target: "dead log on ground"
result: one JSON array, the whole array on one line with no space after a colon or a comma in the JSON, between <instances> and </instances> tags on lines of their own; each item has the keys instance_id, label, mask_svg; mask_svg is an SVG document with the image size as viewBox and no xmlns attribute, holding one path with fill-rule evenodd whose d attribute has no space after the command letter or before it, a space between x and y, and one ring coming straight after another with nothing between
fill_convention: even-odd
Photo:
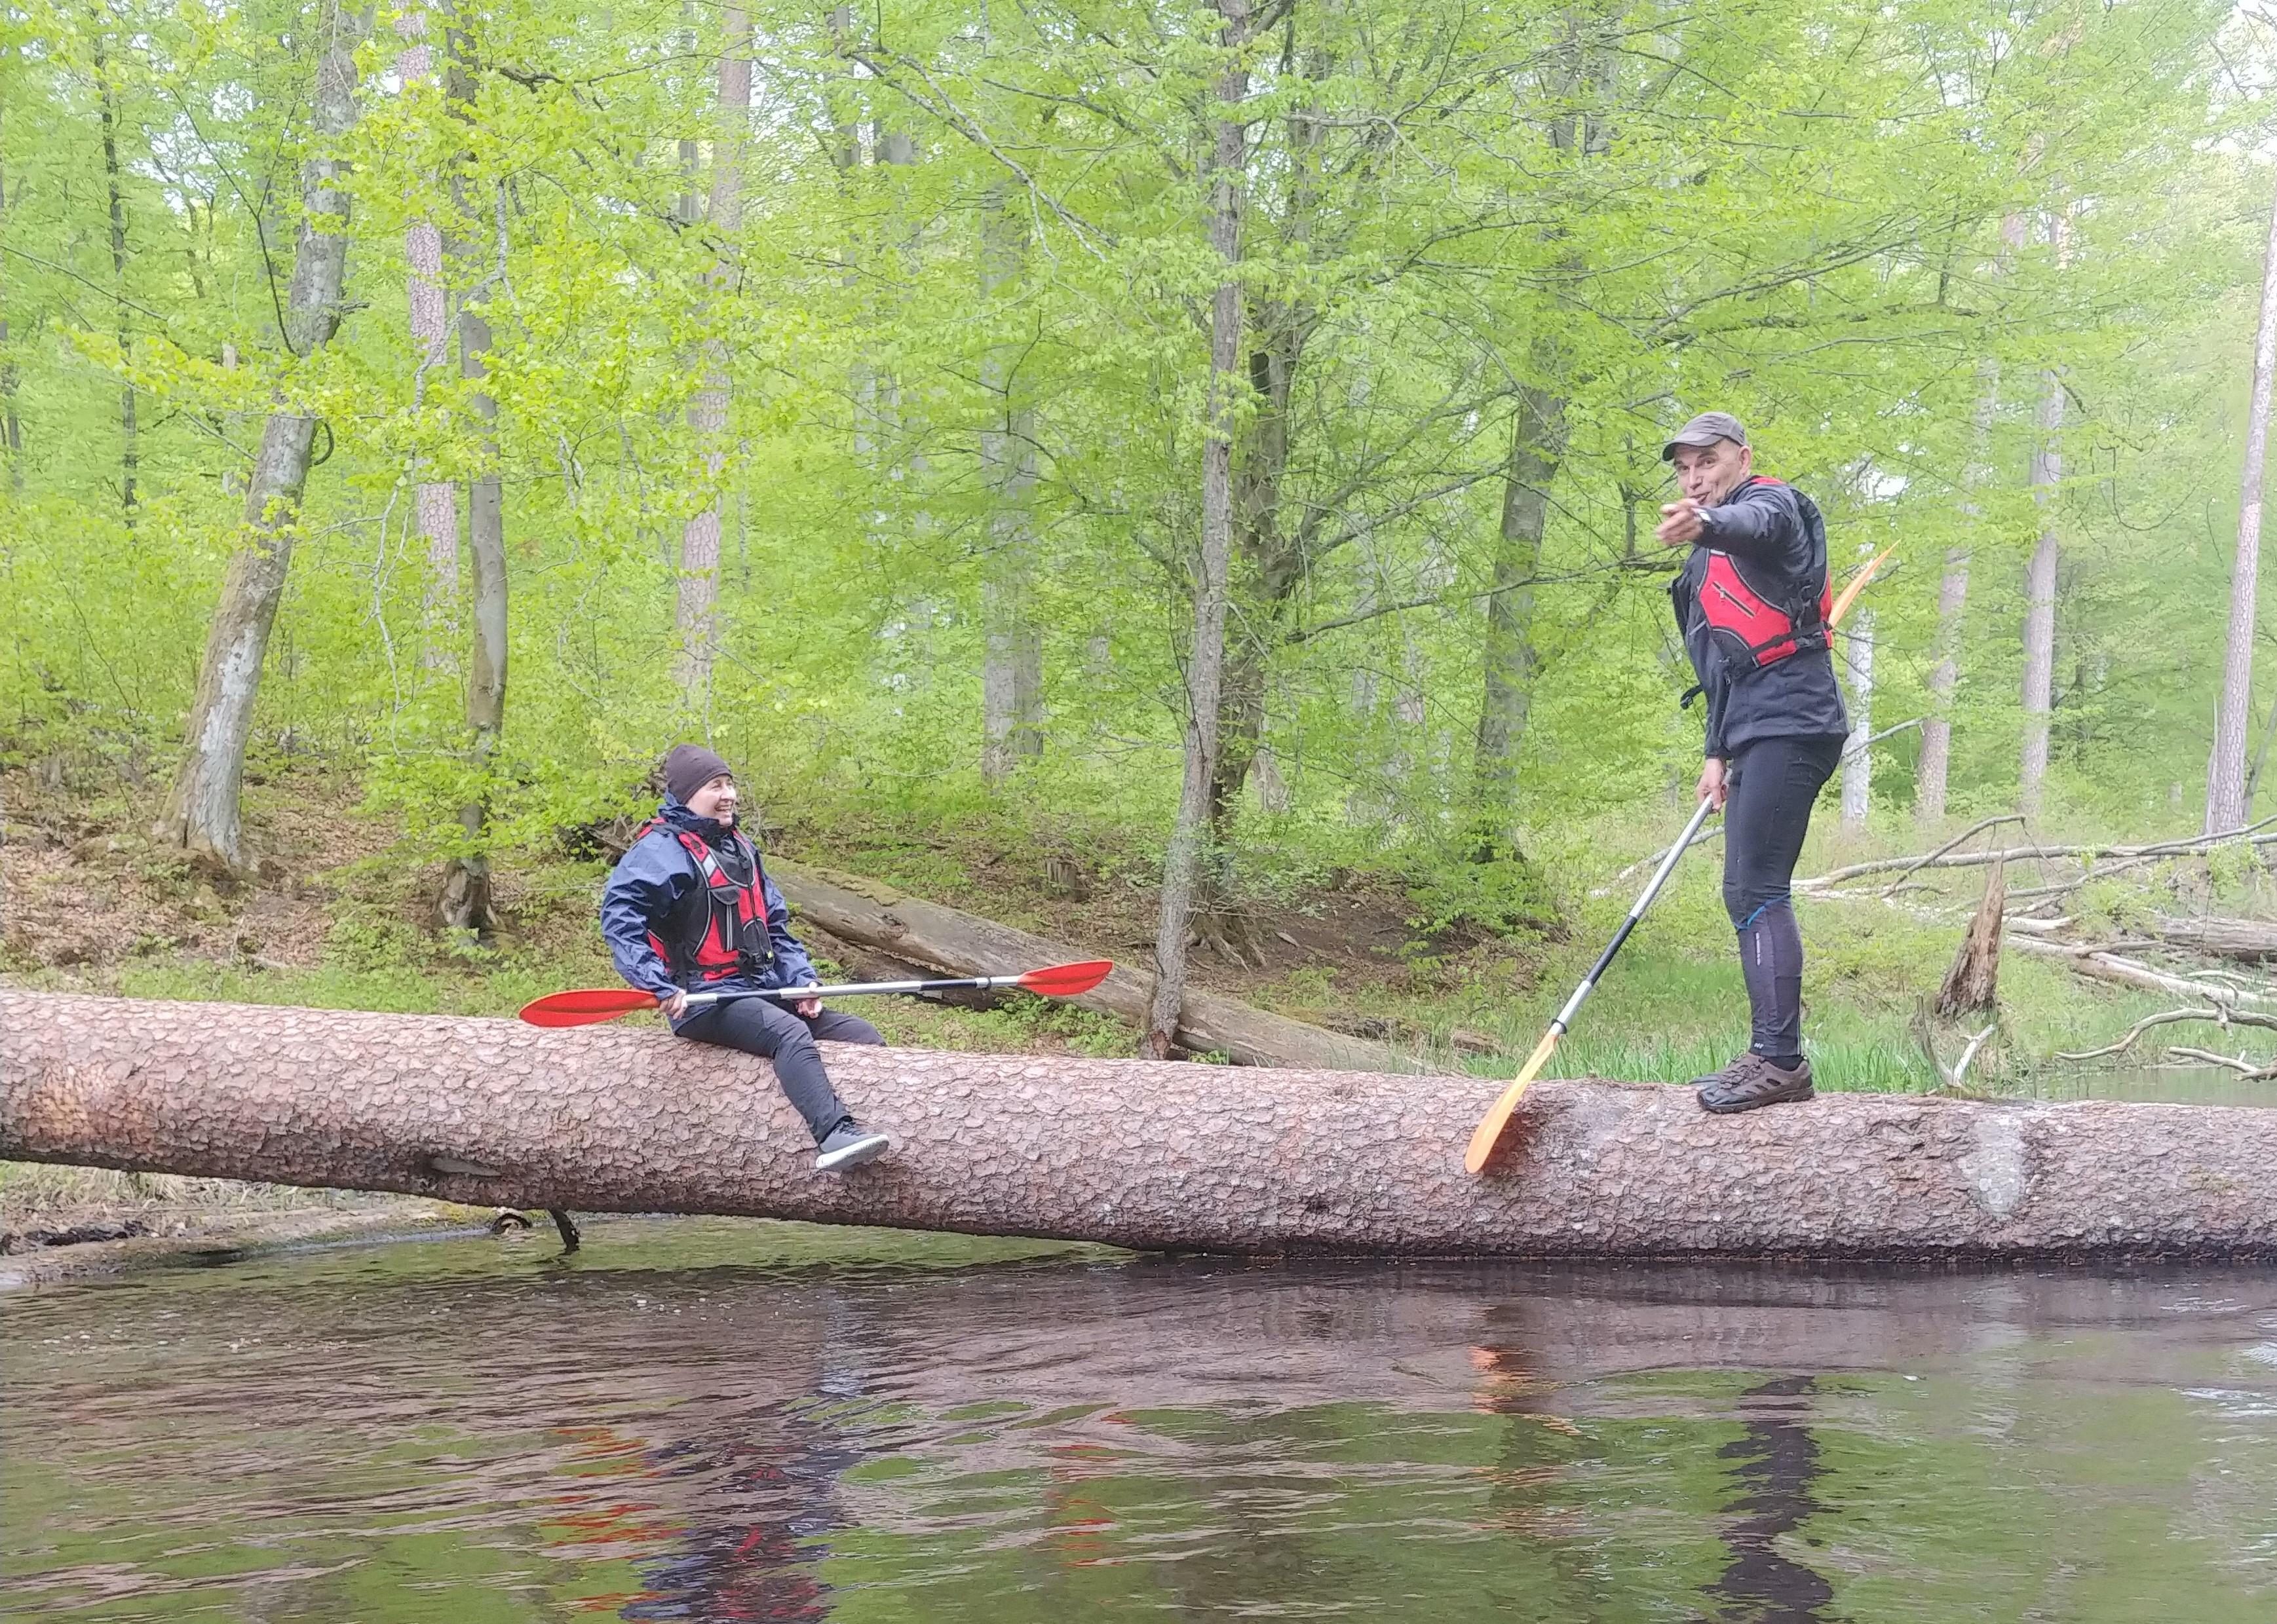
<instances>
[{"instance_id":1,"label":"dead log on ground","mask_svg":"<svg viewBox=\"0 0 2277 1624\"><path fill-rule=\"evenodd\" d=\"M887 884L770 858L767 869L799 915L839 938L951 976L1012 974L1045 965L1095 956L1084 948L1054 941L944 905L907 896ZM1188 990L1177 1040L1192 1053L1223 1052L1238 1065L1383 1072L1424 1069L1420 1061L1395 1049L1329 1031L1215 995ZM1120 965L1096 990L1069 1001L1144 1026L1153 991L1153 976Z\"/></svg>"},{"instance_id":2,"label":"dead log on ground","mask_svg":"<svg viewBox=\"0 0 2277 1624\"><path fill-rule=\"evenodd\" d=\"M674 1040L651 1026L542 1032L510 1021L110 999L0 990L0 1157L408 1193L484 1206L757 1216L1238 1252L1632 1258L1795 1256L1873 1260L2145 1256L2277 1259L2277 1112L2116 1103L1999 1104L1844 1094L1729 1119L1704 1114L1680 1088L1544 1081L1529 1095L1506 1157L1479 1179L1462 1172L1462 1149L1496 1081L834 1047L834 1077L859 1110L900 1141L895 1155L843 1178L813 1172L810 1141L762 1061Z\"/></svg>"},{"instance_id":3,"label":"dead log on ground","mask_svg":"<svg viewBox=\"0 0 2277 1624\"><path fill-rule=\"evenodd\" d=\"M2235 918L2214 917L2187 918L2162 917L2151 933L2163 943L2195 952L2254 962L2277 959L2277 923Z\"/></svg>"}]
</instances>

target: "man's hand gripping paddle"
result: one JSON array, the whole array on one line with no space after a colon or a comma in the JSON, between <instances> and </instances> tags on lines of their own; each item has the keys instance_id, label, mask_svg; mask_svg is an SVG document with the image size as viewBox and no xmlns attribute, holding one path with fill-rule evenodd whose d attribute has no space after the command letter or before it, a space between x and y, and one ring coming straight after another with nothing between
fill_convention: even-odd
<instances>
[{"instance_id":1,"label":"man's hand gripping paddle","mask_svg":"<svg viewBox=\"0 0 2277 1624\"><path fill-rule=\"evenodd\" d=\"M1487 1165L1525 1091L1551 1056L1592 990L1660 890L1712 809L1712 801L1703 797L1681 834L1666 853L1647 886L1633 906L1622 925L1550 1026L1547 1032L1513 1080L1479 1123L1469 1142L1465 1158L1466 1171L1476 1175Z\"/></svg>"},{"instance_id":2,"label":"man's hand gripping paddle","mask_svg":"<svg viewBox=\"0 0 2277 1624\"><path fill-rule=\"evenodd\" d=\"M896 993L907 994L1017 988L1055 998L1078 996L1096 988L1115 968L1111 960L1093 960L1055 966L1009 975L844 984L690 994L687 1002L691 1008L744 998L763 998L783 1003L858 995ZM638 1010L658 1008L654 995L632 987L568 990L542 997L518 1012L523 1022L546 1028L573 1027L605 1021Z\"/></svg>"}]
</instances>

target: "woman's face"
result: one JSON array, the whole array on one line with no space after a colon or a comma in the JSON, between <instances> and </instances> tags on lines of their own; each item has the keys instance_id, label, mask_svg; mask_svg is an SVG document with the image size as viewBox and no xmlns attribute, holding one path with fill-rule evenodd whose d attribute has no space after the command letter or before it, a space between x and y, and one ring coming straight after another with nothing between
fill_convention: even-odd
<instances>
[{"instance_id":1,"label":"woman's face","mask_svg":"<svg viewBox=\"0 0 2277 1624\"><path fill-rule=\"evenodd\" d=\"M720 774L712 778L690 795L687 803L689 810L698 816L725 823L733 821L737 808L738 798L735 785L731 775Z\"/></svg>"}]
</instances>

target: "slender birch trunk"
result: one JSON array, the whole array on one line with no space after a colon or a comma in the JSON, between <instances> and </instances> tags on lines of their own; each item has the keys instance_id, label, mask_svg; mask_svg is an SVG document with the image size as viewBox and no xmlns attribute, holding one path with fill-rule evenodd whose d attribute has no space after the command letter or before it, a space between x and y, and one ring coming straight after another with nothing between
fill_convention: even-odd
<instances>
[{"instance_id":1,"label":"slender birch trunk","mask_svg":"<svg viewBox=\"0 0 2277 1624\"><path fill-rule=\"evenodd\" d=\"M125 209L117 131L118 121L117 92L110 69L104 35L107 19L98 7L92 10L92 49L108 206L109 244L114 269L114 309L116 338L123 359L128 355L133 338L130 310L126 295L126 244ZM136 390L129 381L120 388L121 460L121 505L130 519L138 502L139 438Z\"/></svg>"},{"instance_id":2,"label":"slender birch trunk","mask_svg":"<svg viewBox=\"0 0 2277 1624\"><path fill-rule=\"evenodd\" d=\"M1923 741L1916 773L1915 816L1918 823L1934 825L1945 817L1950 770L1951 712L1959 675L1959 658L1974 540L1948 549L1939 585L1936 638L1937 661L1926 681L1930 712L1922 724ZM1982 522L1981 492L1991 476L1988 456L1991 431L1999 407L1999 365L1989 357L1979 368L1980 390L1973 422L1972 461L1965 474L1960 512L1971 535ZM2004 237L2012 227L2004 223Z\"/></svg>"},{"instance_id":3,"label":"slender birch trunk","mask_svg":"<svg viewBox=\"0 0 2277 1624\"><path fill-rule=\"evenodd\" d=\"M269 638L286 583L315 438L316 417L287 408L281 398L270 413L249 480L240 544L228 562L186 732L186 748L152 838L236 871L247 868L240 818L240 780ZM340 184L346 166L332 153L354 121L356 74L354 57L363 20L336 0L325 0L313 105L314 156L302 166L303 209L285 319L285 336L292 353L305 356L329 342L339 327L348 241L349 194Z\"/></svg>"},{"instance_id":4,"label":"slender birch trunk","mask_svg":"<svg viewBox=\"0 0 2277 1624\"><path fill-rule=\"evenodd\" d=\"M1028 588L1036 565L1032 505L1036 474L1033 416L1020 396L1005 346L993 346L983 363L983 384L991 395L992 426L980 437L980 459L992 504L989 523L991 544L981 586L984 635L982 777L992 788L1003 783L1019 761L1041 755L1041 634L1031 610ZM992 304L1018 278L1027 244L1017 216L1007 208L1006 186L1000 180L984 194L981 226L983 298Z\"/></svg>"},{"instance_id":5,"label":"slender birch trunk","mask_svg":"<svg viewBox=\"0 0 2277 1624\"><path fill-rule=\"evenodd\" d=\"M460 566L456 486L451 482L422 480L415 485L415 512L418 531L425 541L428 568L424 596L426 633L421 662L430 668L447 665L458 592ZM434 221L421 218L406 228L406 250L410 332L416 360L413 401L415 414L423 406L429 373L444 368L448 359L447 310L443 280L442 235ZM399 36L408 42L397 58L399 76L405 92L426 81L433 71L433 54L426 36L430 16L424 9L404 12L394 24Z\"/></svg>"},{"instance_id":6,"label":"slender birch trunk","mask_svg":"<svg viewBox=\"0 0 2277 1624\"><path fill-rule=\"evenodd\" d=\"M2060 432L2064 422L2064 390L2060 374L2052 368L2044 370L2037 425L2039 435L2031 462L2030 482L2042 518L2041 534L2028 565L2025 619L2023 624L2022 729L2019 808L2026 817L2037 817L2042 808L2052 705L2055 600L2059 571L2058 488L2061 476ZM2050 216L2049 228L2060 271L2068 262L2068 221L2064 214Z\"/></svg>"},{"instance_id":7,"label":"slender birch trunk","mask_svg":"<svg viewBox=\"0 0 2277 1624\"><path fill-rule=\"evenodd\" d=\"M4 450L8 463L11 489L19 493L23 489L21 427L17 410L18 371L10 345L10 327L5 315L0 312L0 450ZM4 171L0 171L0 230L4 230L7 210Z\"/></svg>"},{"instance_id":8,"label":"slender birch trunk","mask_svg":"<svg viewBox=\"0 0 2277 1624\"><path fill-rule=\"evenodd\" d=\"M2277 205L2273 205L2267 242L2242 478L2241 508L2235 555L2223 681L2209 767L2205 833L2220 833L2240 826L2246 821L2245 756L2250 719L2252 656L2256 621L2259 537L2264 503L2265 451L2270 425L2273 373L2277 373Z\"/></svg>"},{"instance_id":9,"label":"slender birch trunk","mask_svg":"<svg viewBox=\"0 0 2277 1624\"><path fill-rule=\"evenodd\" d=\"M678 673L684 707L709 725L722 525L722 502L717 489L726 460L726 436L731 398L727 345L716 330L703 344L705 379L689 411L689 423L701 447L712 494L704 508L685 521L680 551L676 621L682 651ZM705 276L715 300L727 288L742 210L742 161L750 105L750 21L748 11L733 4L723 10L724 45L718 66L719 127L714 145L709 224L720 245L720 258ZM714 325L721 319L715 303L708 314Z\"/></svg>"},{"instance_id":10,"label":"slender birch trunk","mask_svg":"<svg viewBox=\"0 0 2277 1624\"><path fill-rule=\"evenodd\" d=\"M1850 678L1852 728L1843 753L1839 792L1842 823L1847 831L1856 833L1865 831L1870 812L1871 751L1877 611L1859 610L1844 637L1845 662Z\"/></svg>"},{"instance_id":11,"label":"slender birch trunk","mask_svg":"<svg viewBox=\"0 0 2277 1624\"><path fill-rule=\"evenodd\" d=\"M1247 131L1238 113L1248 90L1248 71L1238 58L1228 65L1216 87L1222 114L1213 121L1207 235L1222 269L1211 300L1210 365L1203 459L1199 572L1195 586L1193 631L1186 672L1187 716L1182 793L1165 861L1154 960L1157 978L1144 1043L1148 1053L1164 1059L1171 1050L1184 1000L1188 960L1186 940L1208 826L1211 788L1217 769L1219 704L1224 659L1232 523L1231 456L1238 391L1245 386L1239 369L1244 293L1236 274L1241 254L1240 232ZM1237 54L1250 42L1250 0L1215 0L1223 48Z\"/></svg>"}]
</instances>

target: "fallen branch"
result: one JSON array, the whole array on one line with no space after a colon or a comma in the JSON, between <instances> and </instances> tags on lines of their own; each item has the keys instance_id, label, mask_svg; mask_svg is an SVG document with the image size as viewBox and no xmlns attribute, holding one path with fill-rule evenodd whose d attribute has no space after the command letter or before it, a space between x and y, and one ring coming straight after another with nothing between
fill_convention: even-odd
<instances>
[{"instance_id":1,"label":"fallen branch","mask_svg":"<svg viewBox=\"0 0 2277 1624\"><path fill-rule=\"evenodd\" d=\"M2083 949L2041 941L2028 936L2011 935L2005 938L2007 944L2032 955L2064 959L2077 974L2118 984L2201 998L2225 1007L2239 1000L2277 1004L2277 998L2167 975L2099 948Z\"/></svg>"},{"instance_id":2,"label":"fallen branch","mask_svg":"<svg viewBox=\"0 0 2277 1624\"><path fill-rule=\"evenodd\" d=\"M1646 869L1656 867L1667 854L1669 848L1661 848L1649 855L1632 863L1619 871L1604 884L1591 891L1590 895L1595 899L1609 895L1625 881ZM1686 850L1723 835L1724 826L1720 822L1693 838Z\"/></svg>"},{"instance_id":3,"label":"fallen branch","mask_svg":"<svg viewBox=\"0 0 2277 1624\"><path fill-rule=\"evenodd\" d=\"M2020 814L2004 814L1981 820L1924 857L1904 867L1890 888L1884 892L1885 898L1895 893L1899 883L1921 868L1931 865L1980 832L2004 823L2022 821ZM1840 877L1849 877L1849 871L1837 871ZM1809 884L1812 882L1805 881L1798 884Z\"/></svg>"},{"instance_id":4,"label":"fallen branch","mask_svg":"<svg viewBox=\"0 0 2277 1624\"><path fill-rule=\"evenodd\" d=\"M2231 1010L2217 1006L2203 1009L2184 1008L2160 1012L2142 1018L2119 1039L2098 1049L2083 1051L2059 1051L2053 1058L2066 1061L2075 1062L2104 1058L2124 1051L2150 1029L2157 1026L2189 1021L2203 1021L2224 1029L2241 1025L2277 1030L2277 1016L2265 1015L2257 1012Z\"/></svg>"},{"instance_id":5,"label":"fallen branch","mask_svg":"<svg viewBox=\"0 0 2277 1624\"><path fill-rule=\"evenodd\" d=\"M2226 1056L2213 1051L2182 1046L2170 1046L2166 1051L2168 1056L2187 1059L2235 1069L2249 1081L2265 1081L2277 1075L2277 1066L2266 1066L2239 1057Z\"/></svg>"},{"instance_id":6,"label":"fallen branch","mask_svg":"<svg viewBox=\"0 0 2277 1624\"><path fill-rule=\"evenodd\" d=\"M1953 842L1925 856L1878 859L1849 865L1793 883L1800 889L1816 889L1870 874L1899 871L1907 875L1922 869L1983 866L1997 861L2136 858L2197 854L2239 840L2253 845L2277 844L2277 833L2263 832L2277 821L2276 816L2249 826L2222 834L2184 840L2133 846L2102 844L2033 846L1969 853L1952 851ZM1956 839L1966 839L1976 829Z\"/></svg>"}]
</instances>

